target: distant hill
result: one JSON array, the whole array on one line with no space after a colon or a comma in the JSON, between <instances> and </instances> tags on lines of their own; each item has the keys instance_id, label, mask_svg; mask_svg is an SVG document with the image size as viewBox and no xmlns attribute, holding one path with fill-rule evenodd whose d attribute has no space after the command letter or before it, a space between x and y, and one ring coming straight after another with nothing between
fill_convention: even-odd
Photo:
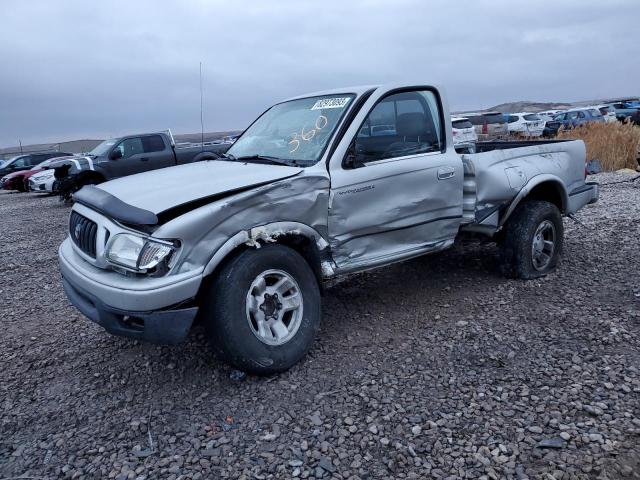
<instances>
[{"instance_id":1,"label":"distant hill","mask_svg":"<svg viewBox=\"0 0 640 480\"><path fill-rule=\"evenodd\" d=\"M488 110L498 111L506 113L529 112L536 112L550 110L562 110L574 107L571 103L566 102L562 103L556 102L544 102L522 101L515 102L510 102L497 105L490 108Z\"/></svg>"}]
</instances>

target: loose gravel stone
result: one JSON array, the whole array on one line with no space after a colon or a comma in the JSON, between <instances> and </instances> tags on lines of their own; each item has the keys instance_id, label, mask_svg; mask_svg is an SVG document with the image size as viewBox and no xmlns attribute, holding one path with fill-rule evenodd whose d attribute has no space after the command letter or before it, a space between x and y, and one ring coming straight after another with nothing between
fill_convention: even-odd
<instances>
[{"instance_id":1,"label":"loose gravel stone","mask_svg":"<svg viewBox=\"0 0 640 480\"><path fill-rule=\"evenodd\" d=\"M69 208L50 196L0 192L0 320L0 477L91 479L326 478L555 479L640 478L640 255L637 248L640 229L640 183L631 174L611 173L592 177L603 184L600 201L567 220L563 260L557 272L539 280L513 281L500 276L495 245L467 240L446 251L351 277L324 292L322 327L309 355L288 372L267 378L240 375L216 360L207 345L203 328L197 324L185 343L171 348L110 336L70 306L64 295L57 266L57 247L65 237Z\"/></svg>"}]
</instances>

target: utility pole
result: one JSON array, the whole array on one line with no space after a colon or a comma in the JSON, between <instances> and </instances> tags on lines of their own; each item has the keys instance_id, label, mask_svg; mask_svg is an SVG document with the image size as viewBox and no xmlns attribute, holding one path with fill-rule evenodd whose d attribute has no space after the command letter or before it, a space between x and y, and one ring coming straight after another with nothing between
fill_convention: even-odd
<instances>
[{"instance_id":1,"label":"utility pole","mask_svg":"<svg viewBox=\"0 0 640 480\"><path fill-rule=\"evenodd\" d=\"M202 150L204 150L204 137L203 114L203 97L202 74L202 62L200 62L200 70L199 74L200 88L200 110L201 132L201 140Z\"/></svg>"}]
</instances>

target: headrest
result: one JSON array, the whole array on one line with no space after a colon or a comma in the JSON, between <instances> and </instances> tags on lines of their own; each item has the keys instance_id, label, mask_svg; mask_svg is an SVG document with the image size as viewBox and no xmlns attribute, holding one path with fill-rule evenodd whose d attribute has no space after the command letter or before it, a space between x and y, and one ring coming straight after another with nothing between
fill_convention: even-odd
<instances>
[{"instance_id":1,"label":"headrest","mask_svg":"<svg viewBox=\"0 0 640 480\"><path fill-rule=\"evenodd\" d=\"M396 126L396 134L400 136L426 136L429 130L426 117L423 113L415 112L410 113L405 113L398 116Z\"/></svg>"}]
</instances>

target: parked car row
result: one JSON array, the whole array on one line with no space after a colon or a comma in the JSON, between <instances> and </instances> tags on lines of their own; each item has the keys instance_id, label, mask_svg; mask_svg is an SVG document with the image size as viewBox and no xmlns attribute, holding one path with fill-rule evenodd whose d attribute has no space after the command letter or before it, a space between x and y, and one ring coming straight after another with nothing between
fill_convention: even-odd
<instances>
[{"instance_id":1,"label":"parked car row","mask_svg":"<svg viewBox=\"0 0 640 480\"><path fill-rule=\"evenodd\" d=\"M454 143L458 147L473 145L479 141L496 140L504 140L514 137L555 137L561 128L568 129L591 122L606 123L621 121L629 121L640 125L640 101L623 101L575 108L564 110L555 109L538 112L503 113L495 111L475 112L460 114L451 117ZM472 127L475 135L470 132Z\"/></svg>"},{"instance_id":2,"label":"parked car row","mask_svg":"<svg viewBox=\"0 0 640 480\"><path fill-rule=\"evenodd\" d=\"M615 102L604 105L612 109L615 116L617 120L622 121L633 121L633 118L636 118L639 112L640 108L640 101L621 101L619 102Z\"/></svg>"},{"instance_id":3,"label":"parked car row","mask_svg":"<svg viewBox=\"0 0 640 480\"><path fill-rule=\"evenodd\" d=\"M216 158L227 150L233 142L231 136L218 143L183 143L176 145L171 132L166 132L132 135L106 140L86 154L76 154L61 152L47 152L23 155L11 159L0 167L0 188L11 190L59 193L65 198L85 185L95 185L111 179L162 168Z\"/></svg>"},{"instance_id":4,"label":"parked car row","mask_svg":"<svg viewBox=\"0 0 640 480\"><path fill-rule=\"evenodd\" d=\"M28 190L28 179L33 175L39 172L57 159L72 156L72 153L53 151L41 152L25 154L16 156L6 161L0 165L0 188L11 190L25 191Z\"/></svg>"}]
</instances>

